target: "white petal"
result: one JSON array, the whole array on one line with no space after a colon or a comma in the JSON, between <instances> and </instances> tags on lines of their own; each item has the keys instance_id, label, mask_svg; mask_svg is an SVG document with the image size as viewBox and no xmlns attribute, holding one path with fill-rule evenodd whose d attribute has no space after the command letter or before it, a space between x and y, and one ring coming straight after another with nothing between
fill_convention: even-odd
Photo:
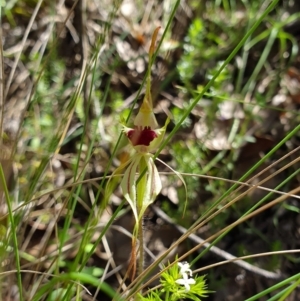
<instances>
[{"instance_id":1,"label":"white petal","mask_svg":"<svg viewBox=\"0 0 300 301\"><path fill-rule=\"evenodd\" d=\"M196 282L193 278L189 278L187 282L190 284L195 284Z\"/></svg>"},{"instance_id":2,"label":"white petal","mask_svg":"<svg viewBox=\"0 0 300 301\"><path fill-rule=\"evenodd\" d=\"M186 281L185 279L179 279L175 281L177 283L181 285L185 285Z\"/></svg>"},{"instance_id":3,"label":"white petal","mask_svg":"<svg viewBox=\"0 0 300 301\"><path fill-rule=\"evenodd\" d=\"M188 262L178 262L178 266L180 267L180 274L184 276L186 275L187 276L186 272L187 273L188 272L192 278L192 269L191 271L190 266Z\"/></svg>"},{"instance_id":4,"label":"white petal","mask_svg":"<svg viewBox=\"0 0 300 301\"><path fill-rule=\"evenodd\" d=\"M188 291L190 290L190 284L194 284L197 282L192 278L188 279L184 278L185 279L179 279L175 281L177 284L184 285L187 292Z\"/></svg>"},{"instance_id":5,"label":"white petal","mask_svg":"<svg viewBox=\"0 0 300 301\"><path fill-rule=\"evenodd\" d=\"M141 155L136 155L136 158L132 159L132 161L126 170L122 180L121 182L121 186L123 193L124 196L130 205L133 211L136 221L137 222L138 222L138 218L136 202L137 202L136 197L136 175L137 169L141 159Z\"/></svg>"}]
</instances>

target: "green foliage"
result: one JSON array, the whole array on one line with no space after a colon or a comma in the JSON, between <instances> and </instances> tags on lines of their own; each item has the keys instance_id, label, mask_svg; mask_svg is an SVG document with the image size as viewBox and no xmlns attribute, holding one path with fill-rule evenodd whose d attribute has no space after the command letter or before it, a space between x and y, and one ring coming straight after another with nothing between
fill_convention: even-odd
<instances>
[{"instance_id":1,"label":"green foliage","mask_svg":"<svg viewBox=\"0 0 300 301\"><path fill-rule=\"evenodd\" d=\"M201 53L201 49L205 49L205 44L204 40L205 34L205 30L201 19L195 19L190 26L187 37L185 38L183 46L184 53L177 67L181 78L185 82L190 81L193 76L195 72L201 65L203 61L200 59L200 55L205 57L205 54Z\"/></svg>"},{"instance_id":2,"label":"green foliage","mask_svg":"<svg viewBox=\"0 0 300 301\"><path fill-rule=\"evenodd\" d=\"M191 140L184 141L180 141L176 142L171 145L171 153L175 161L176 167L176 171L181 172L195 174L201 174L202 172L201 165L204 155L198 142ZM188 199L194 199L198 192L199 183L199 179L194 177L186 177L185 181L187 186ZM179 199L183 200L184 198L185 191L183 186L179 191Z\"/></svg>"},{"instance_id":3,"label":"green foliage","mask_svg":"<svg viewBox=\"0 0 300 301\"><path fill-rule=\"evenodd\" d=\"M188 275L186 281L194 279L195 284L190 284L189 289L175 282L182 278L184 273L181 272L178 264L174 264L167 268L161 275L160 279L161 287L155 290L150 292L144 296L139 294L138 300L143 301L159 301L163 300L174 301L181 300L187 298L191 300L199 301L203 300L199 298L207 297L207 294L212 292L207 290L205 276L200 276L196 275L194 278ZM187 265L189 263L182 263Z\"/></svg>"}]
</instances>

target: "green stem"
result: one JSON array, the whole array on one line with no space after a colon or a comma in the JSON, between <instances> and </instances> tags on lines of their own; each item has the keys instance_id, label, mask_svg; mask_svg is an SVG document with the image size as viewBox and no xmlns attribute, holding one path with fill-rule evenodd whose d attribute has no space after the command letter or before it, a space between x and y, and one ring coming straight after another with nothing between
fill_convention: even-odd
<instances>
[{"instance_id":1,"label":"green stem","mask_svg":"<svg viewBox=\"0 0 300 301\"><path fill-rule=\"evenodd\" d=\"M138 267L137 276L141 275L143 273L144 269L144 232L143 224L144 216L142 215L138 223L138 234L139 246L138 248L139 252ZM138 290L135 294L134 299L135 301L139 301L138 293L142 293L143 292ZM141 209L142 208L138 207L138 216L140 216ZM134 252L137 250L131 250ZM143 283L144 282L141 282L141 286Z\"/></svg>"},{"instance_id":2,"label":"green stem","mask_svg":"<svg viewBox=\"0 0 300 301\"><path fill-rule=\"evenodd\" d=\"M289 284L293 281L295 281L299 280L300 274L300 273L297 274L284 280L279 283L276 284L269 288L246 300L244 301L248 301L261 300L261 298L269 293L270 293L281 288L282 287Z\"/></svg>"},{"instance_id":3,"label":"green stem","mask_svg":"<svg viewBox=\"0 0 300 301\"><path fill-rule=\"evenodd\" d=\"M143 226L144 216L142 216L139 222L139 229L138 233L139 245L139 252L138 269L138 276L141 275L144 269L144 230Z\"/></svg>"},{"instance_id":4,"label":"green stem","mask_svg":"<svg viewBox=\"0 0 300 301\"><path fill-rule=\"evenodd\" d=\"M20 269L21 271L20 259L18 243L17 234L17 226L15 223L15 218L13 213L12 202L10 198L8 189L6 184L5 175L3 169L2 164L0 164L0 186L2 186L4 193L5 199L7 204L8 214L9 219L12 238L15 256L15 261L17 273L17 280L19 291L19 301L23 301L22 281L21 274Z\"/></svg>"},{"instance_id":5,"label":"green stem","mask_svg":"<svg viewBox=\"0 0 300 301\"><path fill-rule=\"evenodd\" d=\"M144 270L144 230L143 226L144 214L140 214L143 210L143 206L144 198L147 188L147 175L145 172L143 175L143 171L147 169L147 165L144 156L140 161L139 170L141 174L141 178L139 182L137 184L137 214L139 219L138 224L138 234L137 232L139 243L139 249L138 270L137 274L138 276L142 274ZM135 300L137 301L138 300L137 293L135 296Z\"/></svg>"}]
</instances>

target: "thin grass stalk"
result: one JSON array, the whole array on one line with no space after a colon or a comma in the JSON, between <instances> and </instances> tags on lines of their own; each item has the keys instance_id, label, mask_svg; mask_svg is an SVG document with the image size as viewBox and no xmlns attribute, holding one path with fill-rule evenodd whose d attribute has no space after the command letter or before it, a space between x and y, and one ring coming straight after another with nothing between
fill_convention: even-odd
<instances>
[{"instance_id":1,"label":"thin grass stalk","mask_svg":"<svg viewBox=\"0 0 300 301\"><path fill-rule=\"evenodd\" d=\"M178 259L178 261L182 260L187 256L195 251L204 245L204 243L208 242L213 240L214 245L218 240L219 242L219 237L222 236L231 230L235 227L262 212L282 202L287 198L289 197L289 194L285 195L283 195L279 197L265 205L248 214L240 218L234 222L216 233L212 235L202 243L198 245L190 250L183 256ZM296 194L300 192L300 187L298 187L290 191L292 194ZM207 250L206 248L205 251Z\"/></svg>"},{"instance_id":2,"label":"thin grass stalk","mask_svg":"<svg viewBox=\"0 0 300 301\"><path fill-rule=\"evenodd\" d=\"M103 236L107 231L113 222L125 203L124 200L119 206L116 211L111 218L109 223L104 228L99 237L95 242L90 250L82 260L81 265L77 261L76 269L80 272L84 268L88 260L92 255L99 244ZM101 180L95 200L99 199L100 195L102 191L103 184L107 177L108 170L111 165L112 161L117 150L117 146L121 138L120 134L118 141L115 146L114 151L106 167L105 175L98 180ZM89 230L91 229L90 224L92 221L93 216L90 215L87 222L85 223L85 227L84 232L79 249L82 250L84 249L84 244L85 246L89 239ZM104 107L105 103L109 92L110 82L111 77L110 77L103 96L104 101L102 107L101 112L102 114ZM87 158L87 163L93 148L94 143L96 139L96 135L94 135L92 142L90 145ZM94 211L95 206L97 206L97 202L95 202L92 207L90 211ZM80 181L79 184L85 183L87 181ZM115 66L113 66L112 71L114 70ZM80 254L79 253L77 257L78 259ZM99 119L101 117L100 113ZM97 57L94 59L97 60Z\"/></svg>"},{"instance_id":3,"label":"thin grass stalk","mask_svg":"<svg viewBox=\"0 0 300 301\"><path fill-rule=\"evenodd\" d=\"M73 271L79 270L80 272L79 265L80 267L79 261L82 256L83 251L82 250L84 250L84 246L88 243L89 237L88 232L89 234L88 228L90 225L94 216L90 214L86 223L85 224L85 231L80 243L79 250L81 250L77 255L73 263L72 268ZM69 223L71 222L71 216L72 218L75 211L75 206L77 203L76 199L77 200L79 196L80 192L82 188L82 184L77 187L77 189L75 193L75 198L73 202L73 205L71 209L71 215ZM87 164L92 153L93 147L95 143L96 137L96 135L94 135L92 140L89 146L86 158L86 164ZM103 108L106 101L108 94L108 87L106 90L103 99L104 101ZM83 172L79 175L77 179L83 179L85 173L84 169ZM94 212L94 208L96 205L96 201L91 208L91 212ZM80 162L80 159L78 155L78 159L77 162ZM85 129L87 129L87 125L85 122ZM66 226L66 232L69 227L70 226ZM101 118L101 114L98 118L98 120ZM83 140L81 140L81 145L83 144ZM98 245L95 245L95 249L96 247Z\"/></svg>"},{"instance_id":4,"label":"thin grass stalk","mask_svg":"<svg viewBox=\"0 0 300 301\"><path fill-rule=\"evenodd\" d=\"M64 226L60 234L59 251L58 258L60 258L62 254L62 250L69 227L71 223L72 218L73 218L78 197L81 189L81 185L77 186L79 187L73 186L69 193L70 199L73 194L76 195L72 198L73 202L65 202L64 206L63 206L62 210L67 206L67 210L68 214L66 215L66 219L64 223ZM68 110L66 115L72 116L75 109L77 100L83 88L83 83L87 76L89 68L87 67L81 74L81 79L75 93L72 98L68 106ZM74 178L77 178L78 169L79 161L80 163L79 157L81 153L81 148L80 146L77 163L75 167L75 171ZM83 178L84 174L84 169L81 174L79 174L77 179ZM65 134L68 126L65 127ZM57 147L56 152L60 151ZM86 122L83 127L86 128ZM82 139L80 145L82 145ZM62 137L61 140L62 143ZM60 147L60 145L57 146Z\"/></svg>"},{"instance_id":5,"label":"thin grass stalk","mask_svg":"<svg viewBox=\"0 0 300 301\"><path fill-rule=\"evenodd\" d=\"M46 57L40 69L35 80L30 89L30 93L26 99L26 107L21 115L21 120L23 121L25 117L25 113L29 107L30 103L35 91L36 91L37 85L43 74L49 61L50 61L51 55L56 48L58 41L58 37L53 43L53 45ZM49 161L49 158L45 156L41 161L38 168L37 168L35 177L31 180L29 188L27 192L24 197L24 203L29 202L31 197L35 191L37 184L47 165ZM52 154L57 150L58 145L62 138L63 129L66 127L66 120L62 118L61 123L56 132L57 135L54 135L51 140L48 147L48 152ZM59 32L57 36L60 36L75 7L79 0L75 0L73 5L68 15L64 21L61 31ZM20 137L21 127L19 127L17 137ZM31 18L31 24L35 18ZM14 147L16 149L17 145L16 143ZM29 25L28 28L32 28ZM42 0L41 3L44 1ZM63 124L63 126L60 125Z\"/></svg>"},{"instance_id":6,"label":"thin grass stalk","mask_svg":"<svg viewBox=\"0 0 300 301\"><path fill-rule=\"evenodd\" d=\"M3 129L4 111L4 67L3 62L4 64L3 58L3 54L2 35L2 31L0 27L0 145L3 145ZM1 15L2 17L1 10L1 4L0 6L0 22L1 26L2 24Z\"/></svg>"},{"instance_id":7,"label":"thin grass stalk","mask_svg":"<svg viewBox=\"0 0 300 301\"><path fill-rule=\"evenodd\" d=\"M76 259L77 263L74 262L73 266L79 271L81 271L84 267L89 258L91 257L100 241L101 240L97 240L93 245L93 246L90 251L86 254L86 259L83 259L83 260L80 266L78 262L79 258L77 255ZM87 243L88 237L88 229L92 220L93 216L91 214L88 218L87 222L85 224L84 232L80 245L79 249L82 250L84 249L84 245ZM93 146L95 142L96 138L96 135L94 135L91 143L88 150L87 161L87 163L92 153ZM100 194L102 190L101 185L107 177L105 176L100 178L101 182L96 196L96 200L99 199ZM105 103L108 95L109 89L109 84L105 90L105 92L103 98ZM77 191L76 194L77 196L80 192L81 188L85 181L79 181L80 186ZM91 208L91 212L93 212L95 207L98 203L96 201ZM125 202L122 202L118 208L118 212L120 211L123 206ZM112 160L110 160L107 166L111 165ZM108 227L105 227L105 231L104 233L107 231ZM104 108L104 105L101 107ZM102 234L100 237L102 238ZM103 110L102 108L101 113ZM101 116L98 117L101 118Z\"/></svg>"},{"instance_id":8,"label":"thin grass stalk","mask_svg":"<svg viewBox=\"0 0 300 301\"><path fill-rule=\"evenodd\" d=\"M261 55L259 60L254 70L247 83L242 90L242 95L244 95L247 93L252 94L253 91L255 87L255 80L257 77L267 59L267 58L276 39L279 31L280 30L276 27L271 30L271 32L269 38L262 54Z\"/></svg>"},{"instance_id":9,"label":"thin grass stalk","mask_svg":"<svg viewBox=\"0 0 300 301\"><path fill-rule=\"evenodd\" d=\"M243 261L247 259L251 259L261 257L263 257L275 255L282 255L291 254L300 253L300 249L296 249L294 250L286 250L282 251L266 252L262 253L254 254L238 257L233 258L222 261L209 265L205 266L205 267L194 270L195 273L201 272L215 267L230 263L235 263L238 261ZM282 279L283 275L280 279L276 278L279 280L284 280Z\"/></svg>"},{"instance_id":10,"label":"thin grass stalk","mask_svg":"<svg viewBox=\"0 0 300 301\"><path fill-rule=\"evenodd\" d=\"M34 11L32 12L30 20L28 25L24 33L20 48L15 57L15 58L11 71L7 80L6 88L4 94L4 99L6 99L8 95L9 89L11 84L21 56L25 45L29 35L31 29L36 18L40 8L44 0L39 0L36 5ZM1 8L1 3L0 6Z\"/></svg>"},{"instance_id":11,"label":"thin grass stalk","mask_svg":"<svg viewBox=\"0 0 300 301\"><path fill-rule=\"evenodd\" d=\"M1 162L0 165L0 181L1 185L3 188L8 210L8 215L9 219L12 238L14 248L15 258L15 262L17 273L17 280L19 291L19 300L23 301L23 293L21 272L19 249L17 235L17 228L16 226L12 208L12 204L7 186L3 169Z\"/></svg>"},{"instance_id":12,"label":"thin grass stalk","mask_svg":"<svg viewBox=\"0 0 300 301\"><path fill-rule=\"evenodd\" d=\"M273 297L270 298L266 301L275 301L277 300L289 290L292 285L289 286L273 296Z\"/></svg>"},{"instance_id":13,"label":"thin grass stalk","mask_svg":"<svg viewBox=\"0 0 300 301\"><path fill-rule=\"evenodd\" d=\"M267 294L272 292L278 289L279 289L284 286L289 284L294 281L299 281L300 275L300 273L297 274L282 281L265 290L264 291L259 293L255 295L250 298L249 298L244 301L253 301L258 300Z\"/></svg>"},{"instance_id":14,"label":"thin grass stalk","mask_svg":"<svg viewBox=\"0 0 300 301\"><path fill-rule=\"evenodd\" d=\"M300 285L300 276L298 280L299 281L297 281L289 287L287 291L283 293L284 294L280 297L279 301L283 301L287 300L287 298L297 287L298 286Z\"/></svg>"}]
</instances>

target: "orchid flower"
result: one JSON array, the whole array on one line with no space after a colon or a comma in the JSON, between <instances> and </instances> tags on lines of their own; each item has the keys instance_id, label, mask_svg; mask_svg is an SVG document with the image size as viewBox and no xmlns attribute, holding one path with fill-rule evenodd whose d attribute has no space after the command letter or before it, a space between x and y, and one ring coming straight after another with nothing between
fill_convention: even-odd
<instances>
[{"instance_id":1,"label":"orchid flower","mask_svg":"<svg viewBox=\"0 0 300 301\"><path fill-rule=\"evenodd\" d=\"M123 125L123 132L127 137L130 143L136 152L126 164L128 166L122 179L121 186L124 196L132 208L137 224L141 219L147 208L154 201L161 190L162 186L158 171L155 165L152 153L158 148L162 141L169 121L167 118L165 125L161 128L157 129L158 125L153 110L151 91L151 77L150 73L152 56L154 51L156 36L157 38L158 29L156 29L153 35L149 53L149 67L145 97L138 113L134 120L134 127L132 128Z\"/></svg>"},{"instance_id":2,"label":"orchid flower","mask_svg":"<svg viewBox=\"0 0 300 301\"><path fill-rule=\"evenodd\" d=\"M134 121L134 128L129 128L124 126L123 132L128 138L132 146L136 152L129 161L129 164L122 179L121 186L124 196L132 208L137 222L140 220L146 209L150 204L154 202L162 187L160 178L151 153L159 146L163 139L169 119L168 118L163 128L156 129L157 123L150 104L146 95L140 110ZM145 170L146 172L139 181L140 182L136 183L136 175L144 173Z\"/></svg>"}]
</instances>

